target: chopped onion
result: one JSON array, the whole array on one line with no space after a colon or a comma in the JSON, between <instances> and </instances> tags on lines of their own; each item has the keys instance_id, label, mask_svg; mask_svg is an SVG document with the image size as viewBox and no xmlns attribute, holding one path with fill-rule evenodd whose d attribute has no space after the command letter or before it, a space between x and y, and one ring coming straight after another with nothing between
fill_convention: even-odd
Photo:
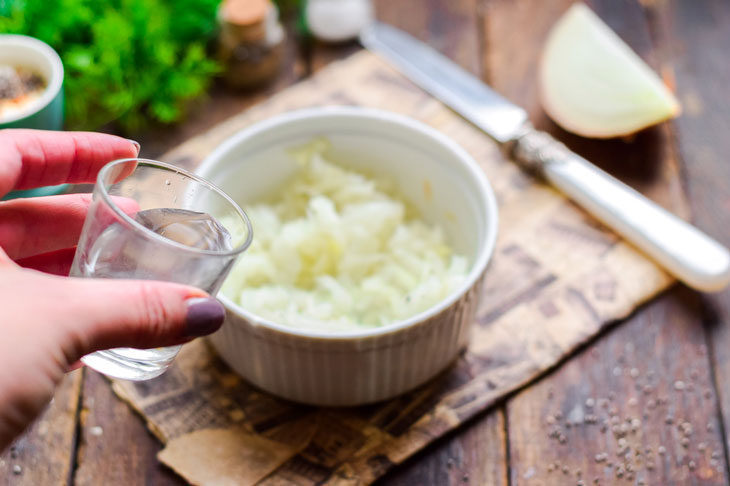
<instances>
[{"instance_id":1,"label":"chopped onion","mask_svg":"<svg viewBox=\"0 0 730 486\"><path fill-rule=\"evenodd\" d=\"M442 230L419 219L412 208L391 190L393 184L385 180L376 180L339 166L323 157L329 143L320 138L291 152L301 166L296 176L276 193L276 198L245 207L254 228L254 242L236 264L223 287L222 292L248 311L275 322L294 327L322 330L342 330L381 326L408 318L430 308L453 292L466 278L468 267L465 256L455 255L446 243Z\"/></svg>"}]
</instances>

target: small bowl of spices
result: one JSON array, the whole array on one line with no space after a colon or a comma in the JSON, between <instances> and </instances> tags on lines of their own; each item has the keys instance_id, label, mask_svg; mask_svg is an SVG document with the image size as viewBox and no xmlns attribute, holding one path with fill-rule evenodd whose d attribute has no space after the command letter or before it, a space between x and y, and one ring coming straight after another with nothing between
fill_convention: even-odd
<instances>
[{"instance_id":1,"label":"small bowl of spices","mask_svg":"<svg viewBox=\"0 0 730 486\"><path fill-rule=\"evenodd\" d=\"M53 130L61 130L63 125L63 93L62 89L64 74L63 65L59 56L49 45L37 39L28 36L4 34L0 36L0 129L9 128L27 128ZM62 191L65 185L11 192L6 198L47 195L54 194Z\"/></svg>"},{"instance_id":2,"label":"small bowl of spices","mask_svg":"<svg viewBox=\"0 0 730 486\"><path fill-rule=\"evenodd\" d=\"M61 60L56 52L49 46L43 42L34 38L20 35L0 35L0 128L31 128L57 130L62 128L63 118L63 100L62 87L64 71Z\"/></svg>"}]
</instances>

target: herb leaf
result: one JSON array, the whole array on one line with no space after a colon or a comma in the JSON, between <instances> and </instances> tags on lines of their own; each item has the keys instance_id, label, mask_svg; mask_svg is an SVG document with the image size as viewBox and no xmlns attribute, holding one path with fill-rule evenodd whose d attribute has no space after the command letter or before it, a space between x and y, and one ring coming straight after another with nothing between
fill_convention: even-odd
<instances>
[{"instance_id":1,"label":"herb leaf","mask_svg":"<svg viewBox=\"0 0 730 486\"><path fill-rule=\"evenodd\" d=\"M114 121L124 131L138 131L150 122L172 123L182 119L188 101L204 94L212 78L221 68L218 62L206 56L206 45L215 34L217 0L0 0L0 32L29 35L40 39L52 46L62 58L65 70L65 87L68 127L74 129L94 129Z\"/></svg>"}]
</instances>

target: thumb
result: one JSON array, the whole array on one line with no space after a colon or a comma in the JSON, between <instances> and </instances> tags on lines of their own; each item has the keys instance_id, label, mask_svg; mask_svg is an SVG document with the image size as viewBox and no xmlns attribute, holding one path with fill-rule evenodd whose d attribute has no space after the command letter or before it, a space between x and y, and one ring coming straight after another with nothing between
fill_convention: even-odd
<instances>
[{"instance_id":1,"label":"thumb","mask_svg":"<svg viewBox=\"0 0 730 486\"><path fill-rule=\"evenodd\" d=\"M69 354L81 356L99 350L120 347L150 348L179 344L192 338L209 334L217 330L223 323L225 312L221 304L199 289L173 283L150 281L63 278L67 302L64 307L68 316Z\"/></svg>"}]
</instances>

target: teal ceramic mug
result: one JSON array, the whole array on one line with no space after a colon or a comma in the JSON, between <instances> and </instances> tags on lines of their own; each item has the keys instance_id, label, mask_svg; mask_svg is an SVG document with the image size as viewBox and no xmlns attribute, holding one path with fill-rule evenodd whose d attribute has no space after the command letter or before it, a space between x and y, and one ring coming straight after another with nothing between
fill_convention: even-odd
<instances>
[{"instance_id":1,"label":"teal ceramic mug","mask_svg":"<svg viewBox=\"0 0 730 486\"><path fill-rule=\"evenodd\" d=\"M26 109L20 110L5 117L0 113L0 129L7 128L28 128L52 130L59 130L63 128L64 108L63 84L64 72L63 65L59 56L49 45L37 39L27 36L3 34L0 38L0 65L7 65L27 68L41 75L46 82L46 88L38 99L28 104ZM6 198L45 195L61 192L65 186L61 185L24 191L16 191L9 194Z\"/></svg>"}]
</instances>

